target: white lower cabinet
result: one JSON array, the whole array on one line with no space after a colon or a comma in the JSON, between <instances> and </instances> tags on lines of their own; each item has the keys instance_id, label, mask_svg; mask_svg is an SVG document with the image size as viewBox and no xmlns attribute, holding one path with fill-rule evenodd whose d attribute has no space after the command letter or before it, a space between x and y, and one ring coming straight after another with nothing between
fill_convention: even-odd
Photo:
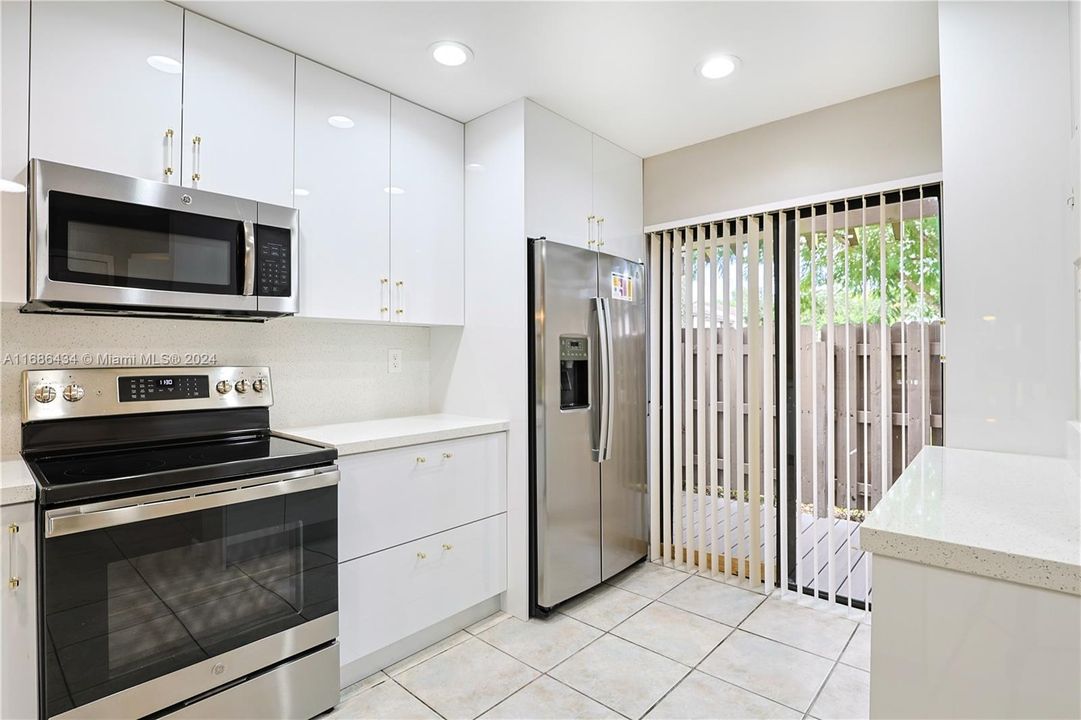
<instances>
[{"instance_id":1,"label":"white lower cabinet","mask_svg":"<svg viewBox=\"0 0 1081 720\"><path fill-rule=\"evenodd\" d=\"M342 478L339 487L339 560L345 561L502 512L506 511L506 433L498 433L342 457L339 462Z\"/></svg>"},{"instance_id":2,"label":"white lower cabinet","mask_svg":"<svg viewBox=\"0 0 1081 720\"><path fill-rule=\"evenodd\" d=\"M339 601L341 660L343 666L377 651L506 590L506 517L504 513L343 563L339 569Z\"/></svg>"},{"instance_id":3,"label":"white lower cabinet","mask_svg":"<svg viewBox=\"0 0 1081 720\"><path fill-rule=\"evenodd\" d=\"M0 527L3 537L0 553L0 617L3 621L3 637L0 650L0 718L21 719L37 718L38 714L36 591L35 528L35 504L29 502L0 507Z\"/></svg>"}]
</instances>

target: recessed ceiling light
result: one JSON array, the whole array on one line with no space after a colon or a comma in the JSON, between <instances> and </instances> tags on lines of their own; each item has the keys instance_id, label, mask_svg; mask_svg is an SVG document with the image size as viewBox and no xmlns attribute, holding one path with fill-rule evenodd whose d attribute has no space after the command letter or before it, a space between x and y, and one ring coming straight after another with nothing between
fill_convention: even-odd
<instances>
[{"instance_id":1,"label":"recessed ceiling light","mask_svg":"<svg viewBox=\"0 0 1081 720\"><path fill-rule=\"evenodd\" d=\"M156 70L170 74L180 74L182 71L182 63L170 57L161 55L152 55L147 58L147 63Z\"/></svg>"},{"instance_id":2,"label":"recessed ceiling light","mask_svg":"<svg viewBox=\"0 0 1081 720\"><path fill-rule=\"evenodd\" d=\"M395 186L388 186L384 188L384 192L393 195L399 195L405 192L402 188Z\"/></svg>"},{"instance_id":3,"label":"recessed ceiling light","mask_svg":"<svg viewBox=\"0 0 1081 720\"><path fill-rule=\"evenodd\" d=\"M482 171L484 167L482 164L475 162L471 162L466 164L466 169L472 171L477 172Z\"/></svg>"},{"instance_id":4,"label":"recessed ceiling light","mask_svg":"<svg viewBox=\"0 0 1081 720\"><path fill-rule=\"evenodd\" d=\"M739 67L740 61L737 57L730 55L719 55L707 59L698 65L696 68L697 73L704 78L712 80L726 77L732 74Z\"/></svg>"},{"instance_id":5,"label":"recessed ceiling light","mask_svg":"<svg viewBox=\"0 0 1081 720\"><path fill-rule=\"evenodd\" d=\"M310 191L306 189L302 188L294 188L294 195L297 197L305 197L310 195Z\"/></svg>"},{"instance_id":6,"label":"recessed ceiling light","mask_svg":"<svg viewBox=\"0 0 1081 720\"><path fill-rule=\"evenodd\" d=\"M341 129L346 129L354 127L354 121L349 117L341 115L335 115L328 117L327 122L333 127Z\"/></svg>"},{"instance_id":7,"label":"recessed ceiling light","mask_svg":"<svg viewBox=\"0 0 1081 720\"><path fill-rule=\"evenodd\" d=\"M992 322L996 320L997 319L995 315L994 315L988 314L990 315L986 315L982 316L982 319L987 322Z\"/></svg>"},{"instance_id":8,"label":"recessed ceiling light","mask_svg":"<svg viewBox=\"0 0 1081 720\"><path fill-rule=\"evenodd\" d=\"M431 45L429 49L435 61L442 65L454 67L462 65L473 59L473 52L469 47L461 43L453 41L440 41Z\"/></svg>"},{"instance_id":9,"label":"recessed ceiling light","mask_svg":"<svg viewBox=\"0 0 1081 720\"><path fill-rule=\"evenodd\" d=\"M0 192L13 193L23 193L26 191L26 187L20 183L5 179L0 179Z\"/></svg>"}]
</instances>

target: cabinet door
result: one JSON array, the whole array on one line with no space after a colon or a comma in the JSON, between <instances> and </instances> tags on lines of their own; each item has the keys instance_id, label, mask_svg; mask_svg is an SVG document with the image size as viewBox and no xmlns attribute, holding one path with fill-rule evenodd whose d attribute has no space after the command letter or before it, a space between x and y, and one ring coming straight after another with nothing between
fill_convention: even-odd
<instances>
[{"instance_id":1,"label":"cabinet door","mask_svg":"<svg viewBox=\"0 0 1081 720\"><path fill-rule=\"evenodd\" d=\"M179 179L183 10L167 2L43 2L32 4L31 29L30 156L105 171L176 184ZM147 61L153 57L158 70Z\"/></svg>"},{"instance_id":2,"label":"cabinet door","mask_svg":"<svg viewBox=\"0 0 1081 720\"><path fill-rule=\"evenodd\" d=\"M391 204L391 242L392 312L396 321L434 325L459 325L464 323L464 125L397 97L391 98L391 182L387 189Z\"/></svg>"},{"instance_id":3,"label":"cabinet door","mask_svg":"<svg viewBox=\"0 0 1081 720\"><path fill-rule=\"evenodd\" d=\"M339 604L341 664L346 665L390 645L505 591L507 586L506 541L506 514L501 514L343 563L339 567Z\"/></svg>"},{"instance_id":4,"label":"cabinet door","mask_svg":"<svg viewBox=\"0 0 1081 720\"><path fill-rule=\"evenodd\" d=\"M642 161L639 157L598 136L593 136L593 187L594 211L597 217L597 248L602 252L641 262L646 254L646 245L643 232Z\"/></svg>"},{"instance_id":5,"label":"cabinet door","mask_svg":"<svg viewBox=\"0 0 1081 720\"><path fill-rule=\"evenodd\" d=\"M0 669L3 691L0 695L0 718L38 718L37 638L36 573L35 547L34 503L28 502L0 507L0 529L2 533L2 546L0 550L0 617L3 623L3 641L0 645ZM13 578L18 578L18 585L12 588Z\"/></svg>"},{"instance_id":6,"label":"cabinet door","mask_svg":"<svg viewBox=\"0 0 1081 720\"><path fill-rule=\"evenodd\" d=\"M390 181L390 94L308 60L298 57L296 73L295 206L300 210L300 315L312 317L363 320L389 320L390 196L384 191Z\"/></svg>"},{"instance_id":7,"label":"cabinet door","mask_svg":"<svg viewBox=\"0 0 1081 720\"><path fill-rule=\"evenodd\" d=\"M185 12L184 36L182 185L291 207L293 192L293 144L294 54L189 12Z\"/></svg>"},{"instance_id":8,"label":"cabinet door","mask_svg":"<svg viewBox=\"0 0 1081 720\"><path fill-rule=\"evenodd\" d=\"M532 102L526 102L525 142L526 170L526 234L530 237L546 237L550 240L591 249L593 204L592 161L592 133Z\"/></svg>"}]
</instances>

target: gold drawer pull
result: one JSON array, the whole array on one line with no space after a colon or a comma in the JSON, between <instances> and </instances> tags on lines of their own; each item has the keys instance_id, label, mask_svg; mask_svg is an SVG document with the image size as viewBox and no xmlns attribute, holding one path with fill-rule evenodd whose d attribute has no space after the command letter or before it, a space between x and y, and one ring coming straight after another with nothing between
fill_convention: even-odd
<instances>
[{"instance_id":1,"label":"gold drawer pull","mask_svg":"<svg viewBox=\"0 0 1081 720\"><path fill-rule=\"evenodd\" d=\"M417 552L417 558L421 560L423 560L427 558L427 557L426 553L422 552Z\"/></svg>"},{"instance_id":2,"label":"gold drawer pull","mask_svg":"<svg viewBox=\"0 0 1081 720\"><path fill-rule=\"evenodd\" d=\"M445 551L449 551L453 549L453 545L445 543L443 545L442 543L442 547Z\"/></svg>"},{"instance_id":3,"label":"gold drawer pull","mask_svg":"<svg viewBox=\"0 0 1081 720\"><path fill-rule=\"evenodd\" d=\"M450 459L453 457L453 453L447 452L443 452L441 456L445 459Z\"/></svg>"},{"instance_id":4,"label":"gold drawer pull","mask_svg":"<svg viewBox=\"0 0 1081 720\"><path fill-rule=\"evenodd\" d=\"M417 456L416 459L416 463L421 464L426 463L426 457L424 456Z\"/></svg>"}]
</instances>

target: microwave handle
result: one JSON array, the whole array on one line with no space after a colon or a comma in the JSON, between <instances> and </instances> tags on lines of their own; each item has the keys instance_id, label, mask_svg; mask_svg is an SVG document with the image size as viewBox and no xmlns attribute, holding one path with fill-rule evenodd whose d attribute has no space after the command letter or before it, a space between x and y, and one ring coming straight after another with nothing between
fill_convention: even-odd
<instances>
[{"instance_id":1,"label":"microwave handle","mask_svg":"<svg viewBox=\"0 0 1081 720\"><path fill-rule=\"evenodd\" d=\"M243 221L243 228L244 243L243 280L243 287L242 294L245 296L250 296L254 294L255 277L255 260L256 248L254 223L250 221Z\"/></svg>"}]
</instances>

